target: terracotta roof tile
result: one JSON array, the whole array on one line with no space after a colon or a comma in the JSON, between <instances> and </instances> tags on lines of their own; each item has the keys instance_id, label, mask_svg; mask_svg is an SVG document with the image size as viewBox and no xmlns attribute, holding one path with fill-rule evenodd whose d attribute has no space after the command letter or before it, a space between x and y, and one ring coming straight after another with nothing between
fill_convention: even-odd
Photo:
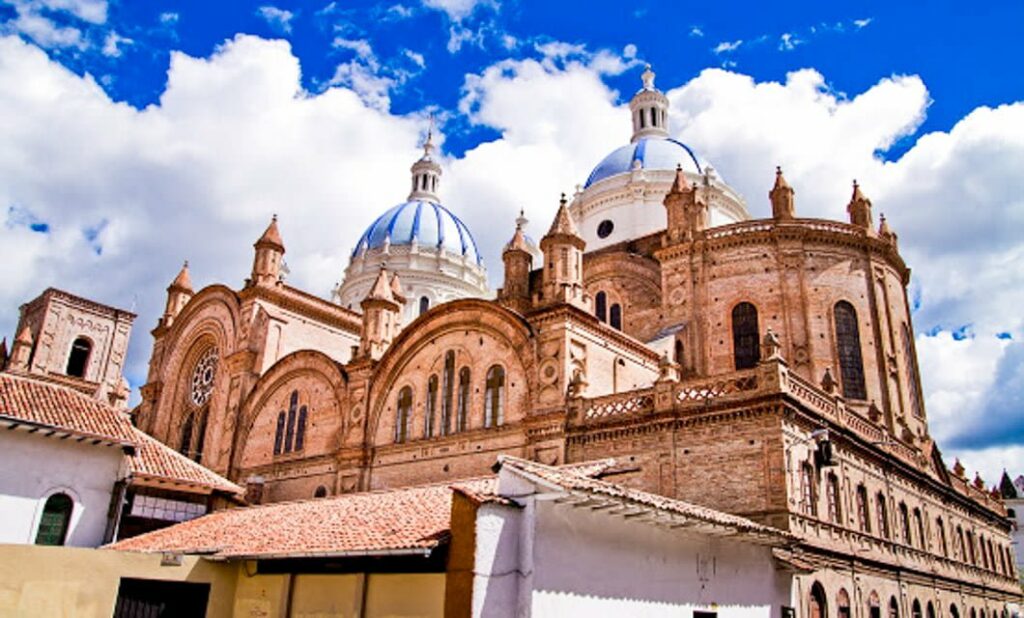
<instances>
[{"instance_id":1,"label":"terracotta roof tile","mask_svg":"<svg viewBox=\"0 0 1024 618\"><path fill-rule=\"evenodd\" d=\"M452 490L446 483L399 489L225 510L167 528L121 541L108 547L119 550L151 552L172 551L213 554L225 558L334 556L426 552L448 541Z\"/></svg>"},{"instance_id":2,"label":"terracotta roof tile","mask_svg":"<svg viewBox=\"0 0 1024 618\"><path fill-rule=\"evenodd\" d=\"M196 486L203 489L239 495L244 494L244 489L177 452L137 428L133 428L137 448L135 453L130 459L129 465L133 476L141 480L155 480Z\"/></svg>"},{"instance_id":3,"label":"terracotta roof tile","mask_svg":"<svg viewBox=\"0 0 1024 618\"><path fill-rule=\"evenodd\" d=\"M89 396L66 387L9 373L0 373L0 417L64 430L78 435L98 438L109 441L129 445L136 441L134 430L127 415Z\"/></svg>"}]
</instances>

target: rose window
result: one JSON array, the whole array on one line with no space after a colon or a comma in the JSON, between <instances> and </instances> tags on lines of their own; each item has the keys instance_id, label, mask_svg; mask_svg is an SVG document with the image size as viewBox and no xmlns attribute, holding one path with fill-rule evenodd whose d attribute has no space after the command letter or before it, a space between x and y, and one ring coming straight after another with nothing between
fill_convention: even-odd
<instances>
[{"instance_id":1,"label":"rose window","mask_svg":"<svg viewBox=\"0 0 1024 618\"><path fill-rule=\"evenodd\" d=\"M192 376L191 387L191 402L197 406L202 406L208 401L213 389L215 376L218 362L218 351L216 347L212 347L203 353L196 365L195 369Z\"/></svg>"}]
</instances>

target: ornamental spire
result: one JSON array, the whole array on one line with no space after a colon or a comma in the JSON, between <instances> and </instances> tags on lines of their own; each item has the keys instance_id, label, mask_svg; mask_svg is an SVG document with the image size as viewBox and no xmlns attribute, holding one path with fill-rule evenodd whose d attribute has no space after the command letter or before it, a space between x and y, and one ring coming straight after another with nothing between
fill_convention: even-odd
<instances>
[{"instance_id":1,"label":"ornamental spire","mask_svg":"<svg viewBox=\"0 0 1024 618\"><path fill-rule=\"evenodd\" d=\"M435 147L433 141L434 118L431 113L430 120L427 134L422 146L424 155L411 166L411 189L408 201L423 200L435 203L440 203L437 193L440 184L441 168L433 159L433 154Z\"/></svg>"},{"instance_id":2,"label":"ornamental spire","mask_svg":"<svg viewBox=\"0 0 1024 618\"><path fill-rule=\"evenodd\" d=\"M632 116L633 130L632 142L634 143L643 138L648 137L665 138L669 137L669 126L668 122L669 104L668 98L654 86L655 73L651 70L651 66L647 65L641 77L642 87L634 96L630 102L630 108Z\"/></svg>"}]
</instances>

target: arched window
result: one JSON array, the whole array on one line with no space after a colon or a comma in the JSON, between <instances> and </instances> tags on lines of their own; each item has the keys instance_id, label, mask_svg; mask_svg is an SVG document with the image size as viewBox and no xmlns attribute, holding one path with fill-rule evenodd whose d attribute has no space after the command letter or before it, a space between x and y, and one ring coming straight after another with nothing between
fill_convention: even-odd
<instances>
[{"instance_id":1,"label":"arched window","mask_svg":"<svg viewBox=\"0 0 1024 618\"><path fill-rule=\"evenodd\" d=\"M899 618L899 607L898 602L895 596L891 596L889 604L889 609L888 618Z\"/></svg>"},{"instance_id":2,"label":"arched window","mask_svg":"<svg viewBox=\"0 0 1024 618\"><path fill-rule=\"evenodd\" d=\"M845 588L841 588L837 595L837 618L850 618L850 603L849 596Z\"/></svg>"},{"instance_id":3,"label":"arched window","mask_svg":"<svg viewBox=\"0 0 1024 618\"><path fill-rule=\"evenodd\" d=\"M901 332L902 342L908 377L907 387L908 387L912 413L917 417L923 417L923 409L921 405L921 398L917 360L914 351L913 342L908 325L903 322Z\"/></svg>"},{"instance_id":4,"label":"arched window","mask_svg":"<svg viewBox=\"0 0 1024 618\"><path fill-rule=\"evenodd\" d=\"M194 414L189 413L186 417L181 429L181 435L179 451L184 456L189 457L191 456L193 433L194 435Z\"/></svg>"},{"instance_id":5,"label":"arched window","mask_svg":"<svg viewBox=\"0 0 1024 618\"><path fill-rule=\"evenodd\" d=\"M468 409L470 389L470 371L468 367L463 367L459 373L459 380L457 406L457 431L465 431L468 427Z\"/></svg>"},{"instance_id":6,"label":"arched window","mask_svg":"<svg viewBox=\"0 0 1024 618\"><path fill-rule=\"evenodd\" d=\"M932 601L928 601L926 607L926 618L936 618L935 609Z\"/></svg>"},{"instance_id":7,"label":"arched window","mask_svg":"<svg viewBox=\"0 0 1024 618\"><path fill-rule=\"evenodd\" d=\"M304 440L307 422L307 406L303 405L299 410L295 439L294 448L295 451L299 451L303 449L304 445Z\"/></svg>"},{"instance_id":8,"label":"arched window","mask_svg":"<svg viewBox=\"0 0 1024 618\"><path fill-rule=\"evenodd\" d=\"M646 128L646 116L643 109L638 110L639 115L640 127L641 129Z\"/></svg>"},{"instance_id":9,"label":"arched window","mask_svg":"<svg viewBox=\"0 0 1024 618\"><path fill-rule=\"evenodd\" d=\"M925 530L923 518L920 509L915 507L913 510L914 521L919 547L924 550L928 550L927 536Z\"/></svg>"},{"instance_id":10,"label":"arched window","mask_svg":"<svg viewBox=\"0 0 1024 618\"><path fill-rule=\"evenodd\" d=\"M429 310L430 306L430 301L428 297L422 296L419 301L419 314L421 315L425 313Z\"/></svg>"},{"instance_id":11,"label":"arched window","mask_svg":"<svg viewBox=\"0 0 1024 618\"><path fill-rule=\"evenodd\" d=\"M982 567L988 570L989 568L989 564L988 557L986 551L986 543L985 539L983 535L979 535L978 539L981 558Z\"/></svg>"},{"instance_id":12,"label":"arched window","mask_svg":"<svg viewBox=\"0 0 1024 618\"><path fill-rule=\"evenodd\" d=\"M871 531L867 488L862 484L857 486L856 494L857 510L859 527L862 533L870 533Z\"/></svg>"},{"instance_id":13,"label":"arched window","mask_svg":"<svg viewBox=\"0 0 1024 618\"><path fill-rule=\"evenodd\" d=\"M886 499L883 493L879 492L876 496L876 512L878 523L878 531L884 539L890 539L890 529L889 520L887 512L887 508Z\"/></svg>"},{"instance_id":14,"label":"arched window","mask_svg":"<svg viewBox=\"0 0 1024 618\"><path fill-rule=\"evenodd\" d=\"M595 316L602 322L607 322L607 295L604 291L600 291L595 296Z\"/></svg>"},{"instance_id":15,"label":"arched window","mask_svg":"<svg viewBox=\"0 0 1024 618\"><path fill-rule=\"evenodd\" d=\"M962 527L958 525L956 531L956 537L957 549L960 561L967 562L967 553L966 544Z\"/></svg>"},{"instance_id":16,"label":"arched window","mask_svg":"<svg viewBox=\"0 0 1024 618\"><path fill-rule=\"evenodd\" d=\"M949 557L946 532L942 516L936 518L936 527L938 535L939 549L944 557Z\"/></svg>"},{"instance_id":17,"label":"arched window","mask_svg":"<svg viewBox=\"0 0 1024 618\"><path fill-rule=\"evenodd\" d=\"M201 462L204 451L205 437L207 424L208 412L205 408L199 412L198 417L197 429L195 439L195 445L193 451L192 459L197 462Z\"/></svg>"},{"instance_id":18,"label":"arched window","mask_svg":"<svg viewBox=\"0 0 1024 618\"><path fill-rule=\"evenodd\" d=\"M684 345L681 339L676 339L674 345L674 359L675 363L682 367L684 366Z\"/></svg>"},{"instance_id":19,"label":"arched window","mask_svg":"<svg viewBox=\"0 0 1024 618\"><path fill-rule=\"evenodd\" d=\"M975 550L974 537L973 533L967 530L966 535L967 557L969 563L972 565L977 565L977 560Z\"/></svg>"},{"instance_id":20,"label":"arched window","mask_svg":"<svg viewBox=\"0 0 1024 618\"><path fill-rule=\"evenodd\" d=\"M437 375L433 374L428 378L427 395L425 406L425 416L424 437L429 438L433 436L435 430L437 401L439 384Z\"/></svg>"},{"instance_id":21,"label":"arched window","mask_svg":"<svg viewBox=\"0 0 1024 618\"><path fill-rule=\"evenodd\" d=\"M848 301L841 301L835 305L834 311L837 346L843 392L845 398L863 400L867 398L857 317L854 307Z\"/></svg>"},{"instance_id":22,"label":"arched window","mask_svg":"<svg viewBox=\"0 0 1024 618\"><path fill-rule=\"evenodd\" d=\"M84 378L93 343L89 339L82 337L78 337L72 344L66 368L66 374L73 377Z\"/></svg>"},{"instance_id":23,"label":"arched window","mask_svg":"<svg viewBox=\"0 0 1024 618\"><path fill-rule=\"evenodd\" d=\"M396 406L395 437L395 442L400 443L405 442L409 436L409 426L412 408L412 391L411 387L407 386L401 389L398 395Z\"/></svg>"},{"instance_id":24,"label":"arched window","mask_svg":"<svg viewBox=\"0 0 1024 618\"><path fill-rule=\"evenodd\" d=\"M609 326L618 330L622 330L622 310L620 304L615 303L611 305L609 313Z\"/></svg>"},{"instance_id":25,"label":"arched window","mask_svg":"<svg viewBox=\"0 0 1024 618\"><path fill-rule=\"evenodd\" d=\"M802 475L802 486L803 510L805 514L812 516L817 516L817 490L814 467L808 462L804 462L801 467Z\"/></svg>"},{"instance_id":26,"label":"arched window","mask_svg":"<svg viewBox=\"0 0 1024 618\"><path fill-rule=\"evenodd\" d=\"M314 494L314 498L322 498L328 496L328 491L326 487L321 485L316 488Z\"/></svg>"},{"instance_id":27,"label":"arched window","mask_svg":"<svg viewBox=\"0 0 1024 618\"><path fill-rule=\"evenodd\" d=\"M955 603L951 603L949 608L949 612L950 618L959 618L959 610Z\"/></svg>"},{"instance_id":28,"label":"arched window","mask_svg":"<svg viewBox=\"0 0 1024 618\"><path fill-rule=\"evenodd\" d=\"M760 360L758 316L756 307L752 304L747 302L742 302L734 307L732 311L732 324L734 361L735 369L739 370L755 367Z\"/></svg>"},{"instance_id":29,"label":"arched window","mask_svg":"<svg viewBox=\"0 0 1024 618\"><path fill-rule=\"evenodd\" d=\"M911 618L923 618L922 615L921 606L919 600L913 599L912 605Z\"/></svg>"},{"instance_id":30,"label":"arched window","mask_svg":"<svg viewBox=\"0 0 1024 618\"><path fill-rule=\"evenodd\" d=\"M40 519L34 544L59 546L65 544L66 539L74 504L73 500L65 493L56 493L47 498Z\"/></svg>"},{"instance_id":31,"label":"arched window","mask_svg":"<svg viewBox=\"0 0 1024 618\"><path fill-rule=\"evenodd\" d=\"M297 391L293 391L290 398L289 407L287 415L284 448L285 453L291 452L293 448L294 437L297 413L298 395Z\"/></svg>"},{"instance_id":32,"label":"arched window","mask_svg":"<svg viewBox=\"0 0 1024 618\"><path fill-rule=\"evenodd\" d=\"M898 508L903 542L907 545L912 545L912 537L909 510L905 503L901 502Z\"/></svg>"},{"instance_id":33,"label":"arched window","mask_svg":"<svg viewBox=\"0 0 1024 618\"><path fill-rule=\"evenodd\" d=\"M976 618L977 615L976 612L975 608L971 607L969 615L970 615L970 618Z\"/></svg>"},{"instance_id":34,"label":"arched window","mask_svg":"<svg viewBox=\"0 0 1024 618\"><path fill-rule=\"evenodd\" d=\"M823 587L819 582L815 582L811 588L809 600L809 618L827 618L827 603L825 593Z\"/></svg>"},{"instance_id":35,"label":"arched window","mask_svg":"<svg viewBox=\"0 0 1024 618\"><path fill-rule=\"evenodd\" d=\"M440 435L448 435L451 431L451 419L454 401L455 357L454 351L448 351L445 356L444 367L442 379L442 389L443 393L442 398L441 422L439 431Z\"/></svg>"},{"instance_id":36,"label":"arched window","mask_svg":"<svg viewBox=\"0 0 1024 618\"><path fill-rule=\"evenodd\" d=\"M283 443L286 418L285 412L283 410L278 413L277 419L273 452L275 456L281 454L283 447Z\"/></svg>"},{"instance_id":37,"label":"arched window","mask_svg":"<svg viewBox=\"0 0 1024 618\"><path fill-rule=\"evenodd\" d=\"M842 524L842 515L840 489L838 477L833 473L829 473L827 477L827 491L828 513L829 521L836 524Z\"/></svg>"},{"instance_id":38,"label":"arched window","mask_svg":"<svg viewBox=\"0 0 1024 618\"><path fill-rule=\"evenodd\" d=\"M868 618L881 618L880 600L876 591L872 590L868 598Z\"/></svg>"},{"instance_id":39,"label":"arched window","mask_svg":"<svg viewBox=\"0 0 1024 618\"><path fill-rule=\"evenodd\" d=\"M484 423L485 428L496 427L503 424L503 414L505 394L505 371L501 366L495 365L488 370L486 377Z\"/></svg>"}]
</instances>

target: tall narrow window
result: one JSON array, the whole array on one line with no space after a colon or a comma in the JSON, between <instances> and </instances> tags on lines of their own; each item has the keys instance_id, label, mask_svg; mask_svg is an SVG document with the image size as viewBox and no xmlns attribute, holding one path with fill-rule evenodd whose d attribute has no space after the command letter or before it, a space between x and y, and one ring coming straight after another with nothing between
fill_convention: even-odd
<instances>
[{"instance_id":1,"label":"tall narrow window","mask_svg":"<svg viewBox=\"0 0 1024 618\"><path fill-rule=\"evenodd\" d=\"M828 618L827 611L827 604L824 590L822 586L819 582L815 582L811 588L809 602L809 618Z\"/></svg>"},{"instance_id":2,"label":"tall narrow window","mask_svg":"<svg viewBox=\"0 0 1024 618\"><path fill-rule=\"evenodd\" d=\"M194 431L194 414L189 412L181 428L181 435L179 453L187 457L191 457L192 446L192 442Z\"/></svg>"},{"instance_id":3,"label":"tall narrow window","mask_svg":"<svg viewBox=\"0 0 1024 618\"><path fill-rule=\"evenodd\" d=\"M440 435L448 435L451 431L451 418L454 400L454 389L455 355L453 351L448 351L445 356L444 367L442 381L442 398L441 421L439 432Z\"/></svg>"},{"instance_id":4,"label":"tall narrow window","mask_svg":"<svg viewBox=\"0 0 1024 618\"><path fill-rule=\"evenodd\" d=\"M297 411L298 397L297 391L293 391L290 399L287 417L284 446L284 452L288 453L292 451L293 445Z\"/></svg>"},{"instance_id":5,"label":"tall narrow window","mask_svg":"<svg viewBox=\"0 0 1024 618\"><path fill-rule=\"evenodd\" d=\"M894 596L890 598L888 618L899 618L899 611L897 599Z\"/></svg>"},{"instance_id":6,"label":"tall narrow window","mask_svg":"<svg viewBox=\"0 0 1024 618\"><path fill-rule=\"evenodd\" d=\"M304 445L304 441L307 422L307 406L303 405L299 410L295 437L294 450L298 451L303 449Z\"/></svg>"},{"instance_id":7,"label":"tall narrow window","mask_svg":"<svg viewBox=\"0 0 1024 618\"><path fill-rule=\"evenodd\" d=\"M857 317L854 307L848 301L841 301L835 305L834 312L838 354L843 392L845 398L862 400L867 398Z\"/></svg>"},{"instance_id":8,"label":"tall narrow window","mask_svg":"<svg viewBox=\"0 0 1024 618\"><path fill-rule=\"evenodd\" d=\"M419 301L419 314L421 315L425 313L429 310L430 306L430 301L428 297L422 296Z\"/></svg>"},{"instance_id":9,"label":"tall narrow window","mask_svg":"<svg viewBox=\"0 0 1024 618\"><path fill-rule=\"evenodd\" d=\"M277 419L273 453L277 455L281 454L283 447L284 432L286 420L285 412L283 410L278 413Z\"/></svg>"},{"instance_id":10,"label":"tall narrow window","mask_svg":"<svg viewBox=\"0 0 1024 618\"><path fill-rule=\"evenodd\" d=\"M927 618L936 618L934 606L932 602L928 600L926 607L926 614Z\"/></svg>"},{"instance_id":11,"label":"tall narrow window","mask_svg":"<svg viewBox=\"0 0 1024 618\"><path fill-rule=\"evenodd\" d=\"M949 557L946 532L942 517L937 517L936 522L936 527L938 532L939 548L944 557Z\"/></svg>"},{"instance_id":12,"label":"tall narrow window","mask_svg":"<svg viewBox=\"0 0 1024 618\"><path fill-rule=\"evenodd\" d=\"M407 386L401 389L398 395L396 406L395 435L395 442L400 443L405 442L409 436L409 426L412 408L412 391L411 387Z\"/></svg>"},{"instance_id":13,"label":"tall narrow window","mask_svg":"<svg viewBox=\"0 0 1024 618\"><path fill-rule=\"evenodd\" d=\"M813 466L809 463L805 462L801 467L802 499L804 513L811 516L817 516L817 488L815 480L815 472Z\"/></svg>"},{"instance_id":14,"label":"tall narrow window","mask_svg":"<svg viewBox=\"0 0 1024 618\"><path fill-rule=\"evenodd\" d=\"M987 571L990 567L986 550L986 543L984 535L979 535L979 546L982 565Z\"/></svg>"},{"instance_id":15,"label":"tall narrow window","mask_svg":"<svg viewBox=\"0 0 1024 618\"><path fill-rule=\"evenodd\" d=\"M92 347L91 341L83 337L79 337L73 341L66 368L66 374L73 377L84 378Z\"/></svg>"},{"instance_id":16,"label":"tall narrow window","mask_svg":"<svg viewBox=\"0 0 1024 618\"><path fill-rule=\"evenodd\" d=\"M915 598L912 603L911 610L912 608L911 614L912 618L923 618L921 608L920 602Z\"/></svg>"},{"instance_id":17,"label":"tall narrow window","mask_svg":"<svg viewBox=\"0 0 1024 618\"><path fill-rule=\"evenodd\" d=\"M914 352L913 341L908 324L902 324L901 335L908 378L907 384L912 412L916 417L923 418L923 409L921 405L921 398L917 360Z\"/></svg>"},{"instance_id":18,"label":"tall narrow window","mask_svg":"<svg viewBox=\"0 0 1024 618\"><path fill-rule=\"evenodd\" d=\"M595 296L595 316L602 322L607 322L607 295L604 291L600 291Z\"/></svg>"},{"instance_id":19,"label":"tall narrow window","mask_svg":"<svg viewBox=\"0 0 1024 618\"><path fill-rule=\"evenodd\" d=\"M468 367L463 367L459 373L459 381L457 405L457 431L465 431L468 426L468 408L470 389L470 371Z\"/></svg>"},{"instance_id":20,"label":"tall narrow window","mask_svg":"<svg viewBox=\"0 0 1024 618\"><path fill-rule=\"evenodd\" d=\"M438 391L438 378L435 373L428 378L427 395L425 406L425 416L424 437L430 438L434 435L436 419L436 414Z\"/></svg>"},{"instance_id":21,"label":"tall narrow window","mask_svg":"<svg viewBox=\"0 0 1024 618\"><path fill-rule=\"evenodd\" d=\"M560 251L561 271L561 275L564 280L569 277L569 248L562 248Z\"/></svg>"},{"instance_id":22,"label":"tall narrow window","mask_svg":"<svg viewBox=\"0 0 1024 618\"><path fill-rule=\"evenodd\" d=\"M866 533L870 533L871 529L868 502L868 495L866 487L862 484L857 486L856 496L858 520L860 531Z\"/></svg>"},{"instance_id":23,"label":"tall narrow window","mask_svg":"<svg viewBox=\"0 0 1024 618\"><path fill-rule=\"evenodd\" d=\"M914 508L913 511L914 522L918 540L919 547L924 550L928 549L927 537L926 534L922 514L919 508Z\"/></svg>"},{"instance_id":24,"label":"tall narrow window","mask_svg":"<svg viewBox=\"0 0 1024 618\"><path fill-rule=\"evenodd\" d=\"M912 537L909 510L905 503L901 502L898 508L903 542L907 545L912 545Z\"/></svg>"},{"instance_id":25,"label":"tall narrow window","mask_svg":"<svg viewBox=\"0 0 1024 618\"><path fill-rule=\"evenodd\" d=\"M887 507L885 495L880 491L876 496L876 512L878 523L878 532L883 538L888 539L891 537L889 520L887 511Z\"/></svg>"},{"instance_id":26,"label":"tall narrow window","mask_svg":"<svg viewBox=\"0 0 1024 618\"><path fill-rule=\"evenodd\" d=\"M620 304L616 303L611 305L609 313L609 322L610 326L618 330L622 330L622 312Z\"/></svg>"},{"instance_id":27,"label":"tall narrow window","mask_svg":"<svg viewBox=\"0 0 1024 618\"><path fill-rule=\"evenodd\" d=\"M837 596L837 618L850 618L851 614L850 609L850 603L849 596L845 588L841 588Z\"/></svg>"},{"instance_id":28,"label":"tall narrow window","mask_svg":"<svg viewBox=\"0 0 1024 618\"><path fill-rule=\"evenodd\" d=\"M503 425L503 418L505 382L505 371L501 366L495 365L488 370L486 378L484 427L488 428Z\"/></svg>"},{"instance_id":29,"label":"tall narrow window","mask_svg":"<svg viewBox=\"0 0 1024 618\"><path fill-rule=\"evenodd\" d=\"M834 473L830 473L827 477L827 490L828 512L829 521L836 524L841 524L842 520L840 489L838 477Z\"/></svg>"},{"instance_id":30,"label":"tall narrow window","mask_svg":"<svg viewBox=\"0 0 1024 618\"><path fill-rule=\"evenodd\" d=\"M52 545L57 546L65 544L67 534L74 505L73 501L67 494L59 493L50 496L44 505L37 532L35 544L42 545Z\"/></svg>"},{"instance_id":31,"label":"tall narrow window","mask_svg":"<svg viewBox=\"0 0 1024 618\"><path fill-rule=\"evenodd\" d=\"M684 345L681 339L676 339L674 345L674 360L680 367L684 366Z\"/></svg>"},{"instance_id":32,"label":"tall narrow window","mask_svg":"<svg viewBox=\"0 0 1024 618\"><path fill-rule=\"evenodd\" d=\"M957 549L960 561L967 562L967 549L962 526L957 525L956 536Z\"/></svg>"},{"instance_id":33,"label":"tall narrow window","mask_svg":"<svg viewBox=\"0 0 1024 618\"><path fill-rule=\"evenodd\" d=\"M646 116L643 109L638 110L640 125L640 129L646 128Z\"/></svg>"},{"instance_id":34,"label":"tall narrow window","mask_svg":"<svg viewBox=\"0 0 1024 618\"><path fill-rule=\"evenodd\" d=\"M868 614L868 618L881 618L880 600L876 591L872 590L869 596L868 605L869 610Z\"/></svg>"},{"instance_id":35,"label":"tall narrow window","mask_svg":"<svg viewBox=\"0 0 1024 618\"><path fill-rule=\"evenodd\" d=\"M967 531L966 534L967 558L969 563L972 565L976 565L977 561L975 549L974 536L971 531Z\"/></svg>"},{"instance_id":36,"label":"tall narrow window","mask_svg":"<svg viewBox=\"0 0 1024 618\"><path fill-rule=\"evenodd\" d=\"M734 365L737 370L755 367L760 360L758 315L755 306L750 303L744 302L735 306L732 312L732 324L734 355Z\"/></svg>"},{"instance_id":37,"label":"tall narrow window","mask_svg":"<svg viewBox=\"0 0 1024 618\"><path fill-rule=\"evenodd\" d=\"M195 445L193 448L192 459L197 462L201 462L203 456L208 414L208 409L205 408L198 413L198 418L196 434L194 439Z\"/></svg>"}]
</instances>

